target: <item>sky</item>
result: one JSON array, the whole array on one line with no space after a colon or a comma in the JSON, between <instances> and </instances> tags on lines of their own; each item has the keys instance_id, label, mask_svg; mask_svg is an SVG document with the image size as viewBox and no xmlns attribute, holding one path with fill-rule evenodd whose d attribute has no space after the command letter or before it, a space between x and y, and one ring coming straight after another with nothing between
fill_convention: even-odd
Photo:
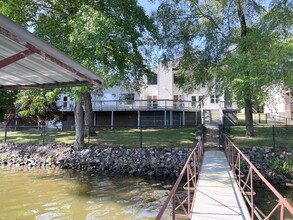
<instances>
[{"instance_id":1,"label":"sky","mask_svg":"<svg viewBox=\"0 0 293 220\"><path fill-rule=\"evenodd\" d=\"M157 0L153 0L152 2L148 0L138 0L138 4L142 6L144 8L148 15L150 15L151 11L156 9L159 5L158 1ZM155 3L152 3L153 2Z\"/></svg>"}]
</instances>

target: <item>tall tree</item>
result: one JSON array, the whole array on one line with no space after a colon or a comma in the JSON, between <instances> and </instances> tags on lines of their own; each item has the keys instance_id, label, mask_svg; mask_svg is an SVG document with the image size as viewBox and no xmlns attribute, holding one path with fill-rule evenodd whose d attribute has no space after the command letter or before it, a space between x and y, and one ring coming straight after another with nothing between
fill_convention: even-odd
<instances>
[{"instance_id":1,"label":"tall tree","mask_svg":"<svg viewBox=\"0 0 293 220\"><path fill-rule=\"evenodd\" d=\"M292 76L292 59L293 55L292 44L293 2L286 0L281 1L243 0L224 0L220 1L212 0L201 1L195 0L162 0L155 16L160 32L160 38L159 43L161 47L163 56L167 60L180 58L179 77L179 85L188 90L193 90L196 86L207 85L212 89L222 91L231 91L241 107L245 107L246 131L247 135L253 136L252 105L264 100L265 94L265 88L271 85L285 82L292 86Z\"/></svg>"},{"instance_id":2,"label":"tall tree","mask_svg":"<svg viewBox=\"0 0 293 220\"><path fill-rule=\"evenodd\" d=\"M30 118L31 121L37 123L41 125L45 125L46 121L60 122L62 119L62 114L59 110L56 104L57 99L57 95L54 91L50 90L25 90L18 93L16 103L17 107L17 111L18 117L23 117Z\"/></svg>"},{"instance_id":3,"label":"tall tree","mask_svg":"<svg viewBox=\"0 0 293 220\"><path fill-rule=\"evenodd\" d=\"M82 105L81 101L77 100L82 98L81 94L78 94L77 98L76 96L77 101L75 103L74 110L75 126L75 140L74 147L76 150L81 149L84 145L84 117Z\"/></svg>"},{"instance_id":4,"label":"tall tree","mask_svg":"<svg viewBox=\"0 0 293 220\"><path fill-rule=\"evenodd\" d=\"M1 122L5 120L4 119L5 114L15 114L15 108L14 103L16 99L16 97L17 91L0 91L0 120Z\"/></svg>"},{"instance_id":5,"label":"tall tree","mask_svg":"<svg viewBox=\"0 0 293 220\"><path fill-rule=\"evenodd\" d=\"M94 125L94 121L92 109L92 101L90 92L83 92L82 94L84 106L85 116L84 122L85 124L85 133L87 137L96 135L95 134Z\"/></svg>"},{"instance_id":6,"label":"tall tree","mask_svg":"<svg viewBox=\"0 0 293 220\"><path fill-rule=\"evenodd\" d=\"M2 0L0 7L0 11L21 24L33 28L35 34L39 37L50 43L60 50L66 53L86 67L97 73L105 79L105 86L124 84L128 86L135 86L144 74L150 73L147 57L150 51L146 45L151 39L155 37L156 29L153 23L153 20L148 17L142 7L138 5L136 0L114 0L110 1L100 0L65 1L41 0L37 1L31 0L22 1L18 0ZM76 101L81 102L81 97ZM87 95L86 98L91 97Z\"/></svg>"}]
</instances>

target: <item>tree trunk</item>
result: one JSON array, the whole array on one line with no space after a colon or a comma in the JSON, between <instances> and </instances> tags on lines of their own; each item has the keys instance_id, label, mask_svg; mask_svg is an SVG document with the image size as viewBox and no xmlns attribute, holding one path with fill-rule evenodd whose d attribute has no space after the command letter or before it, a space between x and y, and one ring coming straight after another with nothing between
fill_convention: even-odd
<instances>
[{"instance_id":1,"label":"tree trunk","mask_svg":"<svg viewBox=\"0 0 293 220\"><path fill-rule=\"evenodd\" d=\"M238 0L236 1L237 7L237 12L241 27L241 37L242 37L246 36L247 32L247 28L246 21L244 13L242 4L242 0Z\"/></svg>"},{"instance_id":2,"label":"tree trunk","mask_svg":"<svg viewBox=\"0 0 293 220\"><path fill-rule=\"evenodd\" d=\"M75 102L74 112L75 124L75 139L74 148L75 150L79 150L83 149L84 145L84 120L82 104L82 100L78 100L76 101Z\"/></svg>"},{"instance_id":3,"label":"tree trunk","mask_svg":"<svg viewBox=\"0 0 293 220\"><path fill-rule=\"evenodd\" d=\"M253 136L254 134L253 126L252 107L252 101L250 92L247 90L244 95L245 109L245 117L246 131L246 135L249 136ZM242 4L242 0L236 0L237 7L237 11L240 24L241 28L241 37L244 38L247 34L247 28L245 16ZM245 52L248 50L246 46L244 45L245 46L241 49Z\"/></svg>"},{"instance_id":4,"label":"tree trunk","mask_svg":"<svg viewBox=\"0 0 293 220\"><path fill-rule=\"evenodd\" d=\"M254 136L253 121L252 108L252 104L251 97L249 92L246 92L244 100L245 104L245 117L246 131L246 135L249 136Z\"/></svg>"},{"instance_id":5,"label":"tree trunk","mask_svg":"<svg viewBox=\"0 0 293 220\"><path fill-rule=\"evenodd\" d=\"M92 109L91 94L89 92L85 92L81 95L83 96L84 107L85 115L85 121L84 119L85 126L85 133L87 137L89 136L93 136L95 135L94 124L93 113Z\"/></svg>"}]
</instances>

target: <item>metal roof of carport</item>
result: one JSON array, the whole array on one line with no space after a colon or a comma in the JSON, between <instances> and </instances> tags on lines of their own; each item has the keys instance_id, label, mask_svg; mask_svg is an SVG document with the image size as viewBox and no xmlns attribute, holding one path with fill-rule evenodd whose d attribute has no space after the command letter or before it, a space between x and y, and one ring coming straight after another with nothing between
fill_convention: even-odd
<instances>
[{"instance_id":1,"label":"metal roof of carport","mask_svg":"<svg viewBox=\"0 0 293 220\"><path fill-rule=\"evenodd\" d=\"M102 79L95 74L50 45L23 28L0 13L0 89L14 89L37 88L45 88L71 86L76 86L88 84L92 84L98 86L102 83Z\"/></svg>"}]
</instances>

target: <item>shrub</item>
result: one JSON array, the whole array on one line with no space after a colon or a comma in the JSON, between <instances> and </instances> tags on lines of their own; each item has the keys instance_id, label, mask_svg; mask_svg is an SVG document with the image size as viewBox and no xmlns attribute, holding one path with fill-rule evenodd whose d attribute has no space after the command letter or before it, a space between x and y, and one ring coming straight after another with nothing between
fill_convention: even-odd
<instances>
[{"instance_id":1,"label":"shrub","mask_svg":"<svg viewBox=\"0 0 293 220\"><path fill-rule=\"evenodd\" d=\"M274 169L280 173L285 174L287 174L292 171L293 158L291 158L287 161L282 161L278 158L276 158L278 157L274 158L269 161L269 165Z\"/></svg>"}]
</instances>

